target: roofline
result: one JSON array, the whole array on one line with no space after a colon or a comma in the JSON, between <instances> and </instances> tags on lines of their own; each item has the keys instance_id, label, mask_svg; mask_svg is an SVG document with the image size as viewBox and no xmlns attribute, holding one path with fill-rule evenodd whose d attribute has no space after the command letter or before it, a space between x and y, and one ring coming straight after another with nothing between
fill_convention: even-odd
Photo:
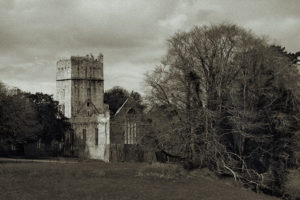
<instances>
[{"instance_id":1,"label":"roofline","mask_svg":"<svg viewBox=\"0 0 300 200\"><path fill-rule=\"evenodd\" d=\"M125 101L119 108L114 115L115 118L116 116L125 105L127 102L129 98L128 97Z\"/></svg>"}]
</instances>

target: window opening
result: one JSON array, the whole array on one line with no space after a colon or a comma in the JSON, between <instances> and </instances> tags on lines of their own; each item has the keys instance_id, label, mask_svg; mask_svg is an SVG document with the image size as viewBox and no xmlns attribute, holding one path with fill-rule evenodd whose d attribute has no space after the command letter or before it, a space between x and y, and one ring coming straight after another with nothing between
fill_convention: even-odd
<instances>
[{"instance_id":1,"label":"window opening","mask_svg":"<svg viewBox=\"0 0 300 200\"><path fill-rule=\"evenodd\" d=\"M98 145L98 128L95 128L95 145Z\"/></svg>"}]
</instances>

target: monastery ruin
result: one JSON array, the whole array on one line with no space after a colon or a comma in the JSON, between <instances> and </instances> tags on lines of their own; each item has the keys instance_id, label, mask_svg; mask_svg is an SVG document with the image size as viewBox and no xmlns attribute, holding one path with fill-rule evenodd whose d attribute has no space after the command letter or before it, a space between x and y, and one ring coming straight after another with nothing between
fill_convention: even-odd
<instances>
[{"instance_id":1,"label":"monastery ruin","mask_svg":"<svg viewBox=\"0 0 300 200\"><path fill-rule=\"evenodd\" d=\"M62 59L57 62L56 75L56 97L59 102L60 109L70 121L73 131L74 132L66 133L65 148L65 155L76 156L109 161L110 131L110 119L108 106L104 104L104 89L103 66L103 55L101 54L95 59L91 54L83 57L77 56L73 56L69 59Z\"/></svg>"}]
</instances>

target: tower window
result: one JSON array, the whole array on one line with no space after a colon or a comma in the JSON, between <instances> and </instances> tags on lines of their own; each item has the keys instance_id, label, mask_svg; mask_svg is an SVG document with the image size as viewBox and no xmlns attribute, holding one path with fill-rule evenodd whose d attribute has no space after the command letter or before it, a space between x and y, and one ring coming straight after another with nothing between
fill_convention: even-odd
<instances>
[{"instance_id":1,"label":"tower window","mask_svg":"<svg viewBox=\"0 0 300 200\"><path fill-rule=\"evenodd\" d=\"M95 145L98 145L98 128L95 128Z\"/></svg>"},{"instance_id":2,"label":"tower window","mask_svg":"<svg viewBox=\"0 0 300 200\"><path fill-rule=\"evenodd\" d=\"M88 103L87 101L87 107L91 106L90 105L89 101Z\"/></svg>"},{"instance_id":3,"label":"tower window","mask_svg":"<svg viewBox=\"0 0 300 200\"><path fill-rule=\"evenodd\" d=\"M89 87L87 90L87 95L89 99L91 96L91 89Z\"/></svg>"},{"instance_id":4,"label":"tower window","mask_svg":"<svg viewBox=\"0 0 300 200\"><path fill-rule=\"evenodd\" d=\"M84 145L86 142L86 129L83 129L82 132L82 141Z\"/></svg>"}]
</instances>

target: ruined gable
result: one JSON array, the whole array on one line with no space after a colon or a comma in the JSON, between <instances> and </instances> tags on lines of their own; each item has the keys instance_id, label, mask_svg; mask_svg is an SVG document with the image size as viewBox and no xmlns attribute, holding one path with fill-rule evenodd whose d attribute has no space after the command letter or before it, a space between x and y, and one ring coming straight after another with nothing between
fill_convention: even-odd
<instances>
[{"instance_id":1,"label":"ruined gable","mask_svg":"<svg viewBox=\"0 0 300 200\"><path fill-rule=\"evenodd\" d=\"M122 104L122 105L111 119L111 143L116 144L138 144L139 142L139 138L141 129L142 121L142 110L139 106L133 99L129 98Z\"/></svg>"}]
</instances>

